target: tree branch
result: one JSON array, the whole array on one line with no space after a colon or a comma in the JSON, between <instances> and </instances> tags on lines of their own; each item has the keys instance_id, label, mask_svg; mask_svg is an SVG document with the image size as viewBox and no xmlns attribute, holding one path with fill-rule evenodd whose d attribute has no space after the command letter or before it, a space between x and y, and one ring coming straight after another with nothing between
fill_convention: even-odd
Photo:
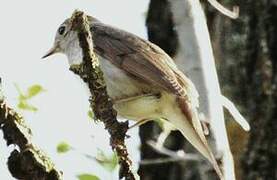
<instances>
[{"instance_id":1,"label":"tree branch","mask_svg":"<svg viewBox=\"0 0 277 180\"><path fill-rule=\"evenodd\" d=\"M189 153L185 153L183 150L175 151L168 149L162 146L157 146L157 144L153 141L148 141L147 143L151 148L152 146L153 150L161 154L171 157L173 159L177 159L185 161L198 161L203 160L203 158L197 154Z\"/></svg>"},{"instance_id":2,"label":"tree branch","mask_svg":"<svg viewBox=\"0 0 277 180\"><path fill-rule=\"evenodd\" d=\"M239 8L238 6L234 6L233 9L233 11L231 11L226 8L222 5L216 0L207 0L213 7L226 16L229 17L233 19L235 19L239 17Z\"/></svg>"},{"instance_id":3,"label":"tree branch","mask_svg":"<svg viewBox=\"0 0 277 180\"><path fill-rule=\"evenodd\" d=\"M134 180L135 177L131 170L131 165L132 163L129 157L125 143L125 139L128 128L128 122L121 123L116 120L117 114L113 107L112 102L107 93L102 71L99 66L99 62L93 51L92 36L90 32L87 17L83 12L79 11L75 11L71 18L72 26L72 30L78 32L79 43L83 53L83 64L76 66L71 66L70 70L77 74L88 84L91 94L90 103L96 119L98 119L103 122L110 135L110 143L112 147L116 152L119 158L120 170L119 177L121 178L125 177L125 179L130 180Z\"/></svg>"},{"instance_id":4,"label":"tree branch","mask_svg":"<svg viewBox=\"0 0 277 180\"><path fill-rule=\"evenodd\" d=\"M30 179L35 180L61 180L62 178L61 172L56 169L50 159L37 147L31 142L31 130L27 126L23 118L13 110L7 106L4 100L4 96L2 92L1 83L1 77L0 80L0 128L3 132L4 139L6 140L8 146L12 144L18 146L20 150L14 149L11 153L7 163L8 164L8 168L13 177L26 180Z\"/></svg>"}]
</instances>

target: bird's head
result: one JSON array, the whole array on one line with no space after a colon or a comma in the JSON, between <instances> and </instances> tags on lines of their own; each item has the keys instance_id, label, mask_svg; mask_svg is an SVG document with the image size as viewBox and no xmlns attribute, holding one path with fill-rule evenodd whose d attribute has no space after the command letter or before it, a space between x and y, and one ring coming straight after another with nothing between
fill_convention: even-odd
<instances>
[{"instance_id":1,"label":"bird's head","mask_svg":"<svg viewBox=\"0 0 277 180\"><path fill-rule=\"evenodd\" d=\"M67 54L68 53L67 50L71 50L73 49L69 47L74 47L78 46L78 39L77 32L72 30L72 24L71 19L66 19L59 27L56 33L54 44L52 47L42 58L45 58L56 53L60 53ZM89 25L95 22L99 22L98 20L92 17L88 16Z\"/></svg>"},{"instance_id":2,"label":"bird's head","mask_svg":"<svg viewBox=\"0 0 277 180\"><path fill-rule=\"evenodd\" d=\"M54 44L52 47L42 58L45 58L52 55L56 53L65 53L65 52L67 48L70 44L70 42L76 40L77 37L76 32L72 31L71 28L71 24L70 19L67 19L60 25L56 33L55 40L54 39Z\"/></svg>"}]
</instances>

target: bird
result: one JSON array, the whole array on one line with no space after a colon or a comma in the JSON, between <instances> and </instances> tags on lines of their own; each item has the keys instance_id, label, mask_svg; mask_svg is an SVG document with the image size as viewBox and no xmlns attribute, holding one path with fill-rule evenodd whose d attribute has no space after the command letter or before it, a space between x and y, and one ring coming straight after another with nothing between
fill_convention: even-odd
<instances>
[{"instance_id":1,"label":"bird","mask_svg":"<svg viewBox=\"0 0 277 180\"><path fill-rule=\"evenodd\" d=\"M155 44L136 35L113 26L106 24L91 16L87 16L92 37L94 53L98 56L100 67L103 72L104 80L106 84L108 95L112 100L119 117L140 122L144 122L157 119L163 119L172 124L178 130L182 133L182 134L213 166L220 179L224 179L222 173L214 155L208 143L203 131L199 117L198 110L199 103L198 100L199 95L192 81L183 73L178 68L174 61L168 54ZM80 48L77 32L72 30L72 23L70 19L66 19L59 27L56 33L54 45L43 57L44 58L57 53L62 53L66 55L70 66L82 64L83 60L81 46Z\"/></svg>"}]
</instances>

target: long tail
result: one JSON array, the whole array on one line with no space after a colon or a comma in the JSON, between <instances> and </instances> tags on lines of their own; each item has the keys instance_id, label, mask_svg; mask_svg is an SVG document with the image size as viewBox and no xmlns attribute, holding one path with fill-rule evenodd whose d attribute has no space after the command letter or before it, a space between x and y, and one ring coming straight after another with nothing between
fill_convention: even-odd
<instances>
[{"instance_id":1,"label":"long tail","mask_svg":"<svg viewBox=\"0 0 277 180\"><path fill-rule=\"evenodd\" d=\"M205 157L210 161L221 180L224 180L224 178L217 162L208 144L201 125L200 121L198 117L197 109L190 104L186 99L182 98L177 98L181 110L187 119L182 122L182 126L181 124L177 127L189 142Z\"/></svg>"}]
</instances>

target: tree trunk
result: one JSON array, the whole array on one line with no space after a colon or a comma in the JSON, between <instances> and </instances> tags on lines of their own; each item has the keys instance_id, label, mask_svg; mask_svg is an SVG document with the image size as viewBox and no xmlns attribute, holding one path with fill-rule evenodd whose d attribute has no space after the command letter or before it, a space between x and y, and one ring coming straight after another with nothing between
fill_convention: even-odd
<instances>
[{"instance_id":1,"label":"tree trunk","mask_svg":"<svg viewBox=\"0 0 277 180\"><path fill-rule=\"evenodd\" d=\"M241 14L239 19L235 20L230 20L207 8L208 16L208 20L217 57L217 63L224 94L228 94L236 103L240 104L243 111L247 116L250 121L251 129L249 137L239 129L236 128L229 122L229 134L231 141L231 148L234 153L238 172L240 171L238 179L249 180L263 179L268 180L273 179L277 179L277 140L276 136L277 128L277 123L275 121L277 117L277 64L277 0L249 0L245 1L241 0L236 0L233 4L239 5ZM245 147L245 143L248 139L248 143ZM239 162L242 155L241 164ZM245 153L243 154L243 148Z\"/></svg>"},{"instance_id":2,"label":"tree trunk","mask_svg":"<svg viewBox=\"0 0 277 180\"><path fill-rule=\"evenodd\" d=\"M243 64L246 72L245 77L248 83L245 90L247 94L247 107L249 108L252 128L249 139L246 152L243 159L244 179L261 179L270 180L277 179L277 140L276 136L277 130L277 125L276 121L277 115L277 68L276 64L277 60L277 1L271 0L263 0L257 1L253 0L249 0L246 9L249 14L247 23L248 31L246 42L246 52Z\"/></svg>"}]
</instances>

